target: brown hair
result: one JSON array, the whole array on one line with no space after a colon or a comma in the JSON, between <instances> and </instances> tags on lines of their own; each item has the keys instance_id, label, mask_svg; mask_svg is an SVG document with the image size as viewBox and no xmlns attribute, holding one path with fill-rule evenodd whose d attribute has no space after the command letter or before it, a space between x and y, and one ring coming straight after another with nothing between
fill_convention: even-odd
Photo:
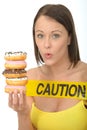
<instances>
[{"instance_id":1,"label":"brown hair","mask_svg":"<svg viewBox=\"0 0 87 130\"><path fill-rule=\"evenodd\" d=\"M78 44L77 38L76 34L75 27L72 15L71 14L71 13L68 8L67 8L63 5L58 4L56 5L48 4L46 5L45 5L39 9L37 13L35 19L34 17L33 30L33 37L34 43L35 57L38 64L42 62L44 62L40 54L37 46L35 40L35 24L38 18L42 15L48 16L60 23L65 27L68 32L68 33L71 37L71 42L69 46L68 44L68 49L69 57L72 64L73 62L74 66L75 66L80 59Z\"/></svg>"}]
</instances>

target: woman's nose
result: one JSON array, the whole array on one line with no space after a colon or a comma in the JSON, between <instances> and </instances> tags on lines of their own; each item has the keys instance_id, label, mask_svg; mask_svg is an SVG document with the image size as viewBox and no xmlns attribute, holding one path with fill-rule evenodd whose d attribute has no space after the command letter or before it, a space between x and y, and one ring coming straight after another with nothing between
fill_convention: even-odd
<instances>
[{"instance_id":1,"label":"woman's nose","mask_svg":"<svg viewBox=\"0 0 87 130\"><path fill-rule=\"evenodd\" d=\"M51 47L51 43L50 38L46 38L44 42L44 47L46 48L50 48Z\"/></svg>"}]
</instances>

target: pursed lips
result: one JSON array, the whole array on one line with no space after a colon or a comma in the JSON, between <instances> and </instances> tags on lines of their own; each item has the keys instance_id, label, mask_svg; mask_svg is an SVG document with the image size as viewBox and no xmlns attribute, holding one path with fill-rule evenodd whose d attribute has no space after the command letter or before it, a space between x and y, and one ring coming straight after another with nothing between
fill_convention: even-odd
<instances>
[{"instance_id":1,"label":"pursed lips","mask_svg":"<svg viewBox=\"0 0 87 130\"><path fill-rule=\"evenodd\" d=\"M52 54L50 53L45 53L44 56L47 60L48 59L52 58Z\"/></svg>"}]
</instances>

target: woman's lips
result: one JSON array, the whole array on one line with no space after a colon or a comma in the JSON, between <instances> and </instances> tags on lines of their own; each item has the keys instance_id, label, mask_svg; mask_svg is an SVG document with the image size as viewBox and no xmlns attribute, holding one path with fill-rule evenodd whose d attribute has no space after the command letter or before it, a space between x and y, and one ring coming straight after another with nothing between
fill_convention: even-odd
<instances>
[{"instance_id":1,"label":"woman's lips","mask_svg":"<svg viewBox=\"0 0 87 130\"><path fill-rule=\"evenodd\" d=\"M50 53L45 53L45 58L48 59L52 58L52 54Z\"/></svg>"}]
</instances>

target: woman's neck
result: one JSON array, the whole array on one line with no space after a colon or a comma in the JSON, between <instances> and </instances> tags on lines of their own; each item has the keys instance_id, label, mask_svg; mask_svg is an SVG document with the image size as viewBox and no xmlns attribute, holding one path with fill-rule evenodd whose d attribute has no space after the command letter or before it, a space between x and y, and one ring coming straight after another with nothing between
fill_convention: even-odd
<instances>
[{"instance_id":1,"label":"woman's neck","mask_svg":"<svg viewBox=\"0 0 87 130\"><path fill-rule=\"evenodd\" d=\"M71 67L72 69L72 65L70 61L60 64L60 63L50 66L46 65L44 65L44 70L47 75L48 75L52 74L53 76L67 72Z\"/></svg>"}]
</instances>

